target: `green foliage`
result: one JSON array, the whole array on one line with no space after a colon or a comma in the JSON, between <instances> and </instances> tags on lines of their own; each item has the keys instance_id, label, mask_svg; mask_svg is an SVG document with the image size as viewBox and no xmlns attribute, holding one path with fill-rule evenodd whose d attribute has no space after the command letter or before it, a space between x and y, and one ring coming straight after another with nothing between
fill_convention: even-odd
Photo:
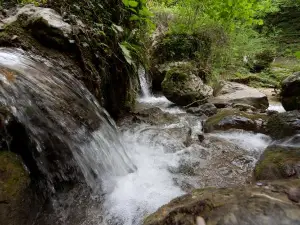
<instances>
[{"instance_id":1,"label":"green foliage","mask_svg":"<svg viewBox=\"0 0 300 225\"><path fill-rule=\"evenodd\" d=\"M17 0L19 4L25 4L23 5L28 4L33 4L37 6L42 5L47 3L47 0Z\"/></svg>"}]
</instances>

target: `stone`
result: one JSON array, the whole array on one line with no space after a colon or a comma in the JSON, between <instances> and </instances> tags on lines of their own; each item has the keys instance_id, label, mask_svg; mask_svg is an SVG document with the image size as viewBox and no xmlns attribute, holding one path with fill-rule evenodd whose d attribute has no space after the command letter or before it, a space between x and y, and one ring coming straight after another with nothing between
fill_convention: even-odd
<instances>
[{"instance_id":1,"label":"stone","mask_svg":"<svg viewBox=\"0 0 300 225\"><path fill-rule=\"evenodd\" d=\"M25 169L22 164L22 160L18 156L11 152L0 150L0 220L2 224L9 224L14 225L21 224L28 225L33 223L36 214L41 206L35 198L31 189L30 188L30 180L28 172Z\"/></svg>"},{"instance_id":2,"label":"stone","mask_svg":"<svg viewBox=\"0 0 300 225\"><path fill-rule=\"evenodd\" d=\"M163 206L154 213L145 219L143 225L169 225L173 224L182 225L195 225L199 224L216 225L270 225L295 225L300 223L300 219L299 206L295 204L290 198L288 193L291 188L296 189L300 189L300 180L295 180L291 181L278 181L266 182L259 186L255 185L230 188L207 188L194 190L190 193L175 199Z\"/></svg>"},{"instance_id":3,"label":"stone","mask_svg":"<svg viewBox=\"0 0 300 225\"><path fill-rule=\"evenodd\" d=\"M267 133L272 137L276 139L279 139L295 135L296 134L300 133L300 111L296 110L292 111L280 113L279 113L269 116L266 126Z\"/></svg>"},{"instance_id":4,"label":"stone","mask_svg":"<svg viewBox=\"0 0 300 225\"><path fill-rule=\"evenodd\" d=\"M175 67L182 65L189 64L189 62L185 61L180 61L176 62L167 62L163 64L160 64L154 65L150 68L151 72L152 87L154 91L161 91L162 89L161 85L168 71Z\"/></svg>"},{"instance_id":5,"label":"stone","mask_svg":"<svg viewBox=\"0 0 300 225\"><path fill-rule=\"evenodd\" d=\"M201 105L197 107L191 107L187 109L187 112L190 113L197 115L203 115L203 114L207 116L212 116L217 113L217 109L214 104L208 103Z\"/></svg>"},{"instance_id":6,"label":"stone","mask_svg":"<svg viewBox=\"0 0 300 225\"><path fill-rule=\"evenodd\" d=\"M267 96L256 89L245 85L233 82L221 82L219 86L218 90L215 90L215 97L210 99L209 102L216 105L218 107L225 107L229 105L236 104L246 104L260 110L265 110L267 109L269 105Z\"/></svg>"},{"instance_id":7,"label":"stone","mask_svg":"<svg viewBox=\"0 0 300 225\"><path fill-rule=\"evenodd\" d=\"M151 56L151 64L150 68L152 80L152 86L154 91L161 91L162 89L161 83L162 83L164 79L166 74L172 67L180 65L180 64L193 63L197 65L199 77L205 81L207 76L210 72L209 66L207 66L209 58L211 54L211 41L210 37L206 34L202 33L184 34L172 34L168 33L160 36L155 42L150 52Z\"/></svg>"},{"instance_id":8,"label":"stone","mask_svg":"<svg viewBox=\"0 0 300 225\"><path fill-rule=\"evenodd\" d=\"M254 176L255 180L266 180L287 179L293 178L295 179L300 178L300 144L298 147L292 146L270 145L264 152L261 156L255 167L254 172Z\"/></svg>"},{"instance_id":9,"label":"stone","mask_svg":"<svg viewBox=\"0 0 300 225\"><path fill-rule=\"evenodd\" d=\"M224 110L220 110L217 114L213 116L208 118L205 122L204 127L204 131L207 132L212 132L217 130L221 130L223 131L233 129L240 129L248 131L252 131L256 132L263 133L265 132L264 127L267 117L265 114L251 113L242 112L237 110L227 109L222 109Z\"/></svg>"},{"instance_id":10,"label":"stone","mask_svg":"<svg viewBox=\"0 0 300 225\"><path fill-rule=\"evenodd\" d=\"M204 84L202 80L197 76L196 76L194 68L186 65L182 65L168 71L168 72L162 83L162 87L163 93L169 100L178 105L182 106L186 106L199 105L207 102L207 100L212 96L213 92L212 88Z\"/></svg>"},{"instance_id":11,"label":"stone","mask_svg":"<svg viewBox=\"0 0 300 225\"><path fill-rule=\"evenodd\" d=\"M37 7L33 5L26 5L23 7L18 9L17 13L13 16L7 18L2 21L7 25L11 24L17 21L23 28L28 29L36 39L45 45L51 47L57 48L61 48L66 49L69 45L69 40L72 35L72 29L71 25L63 21L63 19L56 11L52 10L54 9Z\"/></svg>"},{"instance_id":12,"label":"stone","mask_svg":"<svg viewBox=\"0 0 300 225\"><path fill-rule=\"evenodd\" d=\"M300 110L300 72L297 72L287 78L283 81L281 87L281 91L280 96L281 94L281 102L283 106L286 111L299 110Z\"/></svg>"}]
</instances>

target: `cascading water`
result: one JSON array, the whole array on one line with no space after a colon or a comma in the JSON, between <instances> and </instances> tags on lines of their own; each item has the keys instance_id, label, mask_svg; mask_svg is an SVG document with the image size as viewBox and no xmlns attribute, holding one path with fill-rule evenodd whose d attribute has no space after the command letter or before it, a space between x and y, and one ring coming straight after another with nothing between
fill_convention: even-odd
<instances>
[{"instance_id":1,"label":"cascading water","mask_svg":"<svg viewBox=\"0 0 300 225\"><path fill-rule=\"evenodd\" d=\"M152 95L144 72L139 73L141 86L143 94L139 101L144 108L159 107L166 118L161 124L153 125L137 123L122 126L122 135L117 132L115 124L83 85L69 74L54 69L50 63L46 64L37 62L20 50L1 48L0 53L0 104L11 109L13 114L25 127L30 134L37 147L38 155L47 155L47 145L53 144L54 148L68 147L87 182L95 191L101 185L100 202L89 202L85 195L73 204L77 205L86 204L83 209L75 212L69 201L74 201L73 195L62 199L68 206L57 204L55 212L60 220L54 219L54 223L44 221L36 224L99 225L113 224L140 225L145 215L153 212L162 205L194 188L213 186L219 187L243 184L253 169L253 164L262 150L269 144L270 140L264 136L247 133L221 133L207 136L203 143L199 142L198 135L202 128L200 119L172 105L164 96L156 97ZM51 186L52 177L46 160L39 156L37 160L39 168L47 175ZM74 214L86 214L83 221L73 221ZM59 173L64 168L53 168ZM169 119L171 113L175 120ZM78 195L75 189L72 194ZM63 177L68 174L59 174ZM59 154L65 154L62 150Z\"/></svg>"},{"instance_id":2,"label":"cascading water","mask_svg":"<svg viewBox=\"0 0 300 225\"><path fill-rule=\"evenodd\" d=\"M35 143L40 156L45 154L45 145L52 145L58 148L66 146L70 149L86 180L87 184L95 190L99 185L99 180L107 176L119 176L124 175L136 169L127 155L126 150L116 129L114 122L84 86L78 81L70 75L54 69L49 65L37 62L20 50L2 48L0 51L0 72L1 76L0 101L1 105L11 109L14 116L18 121L24 125ZM37 161L39 169L43 171L47 176L47 180L51 185L53 177L47 167L48 162L45 162L41 156ZM64 178L65 174L58 175ZM56 146L58 141L60 145ZM61 168L55 168L56 171Z\"/></svg>"},{"instance_id":3,"label":"cascading water","mask_svg":"<svg viewBox=\"0 0 300 225\"><path fill-rule=\"evenodd\" d=\"M139 78L141 90L142 92L142 96L143 98L147 98L151 96L150 85L149 86L150 80L147 76L146 70L142 67L140 67L138 71Z\"/></svg>"}]
</instances>

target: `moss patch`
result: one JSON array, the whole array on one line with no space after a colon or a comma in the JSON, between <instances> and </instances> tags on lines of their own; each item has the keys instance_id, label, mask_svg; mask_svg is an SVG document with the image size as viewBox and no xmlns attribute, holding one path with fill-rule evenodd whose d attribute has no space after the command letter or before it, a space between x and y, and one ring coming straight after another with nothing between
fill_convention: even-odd
<instances>
[{"instance_id":1,"label":"moss patch","mask_svg":"<svg viewBox=\"0 0 300 225\"><path fill-rule=\"evenodd\" d=\"M12 199L16 198L28 185L30 180L28 174L25 170L18 156L10 152L3 151L0 151L0 200L5 201L9 201Z\"/></svg>"},{"instance_id":2,"label":"moss patch","mask_svg":"<svg viewBox=\"0 0 300 225\"><path fill-rule=\"evenodd\" d=\"M261 157L261 158L257 164L254 171L254 176L256 180L271 180L289 178L297 178L299 175L296 168L300 161L300 148L285 147L277 146L272 146L267 148Z\"/></svg>"}]
</instances>

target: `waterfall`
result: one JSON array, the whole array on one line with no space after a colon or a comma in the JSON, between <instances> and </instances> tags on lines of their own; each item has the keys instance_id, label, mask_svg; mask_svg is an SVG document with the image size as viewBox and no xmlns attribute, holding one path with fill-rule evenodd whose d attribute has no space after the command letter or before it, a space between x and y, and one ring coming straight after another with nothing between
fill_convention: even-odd
<instances>
[{"instance_id":1,"label":"waterfall","mask_svg":"<svg viewBox=\"0 0 300 225\"><path fill-rule=\"evenodd\" d=\"M141 67L140 67L138 71L139 78L141 90L142 92L142 96L143 98L147 98L151 96L150 85L150 80L147 76L147 74L145 68Z\"/></svg>"},{"instance_id":2,"label":"waterfall","mask_svg":"<svg viewBox=\"0 0 300 225\"><path fill-rule=\"evenodd\" d=\"M50 183L54 178L50 171L49 161L44 160L48 153L47 147L51 146L61 152L60 158L65 155L65 148L70 149L71 153L76 164L85 178L88 185L94 189L98 188L102 176L123 176L136 169L127 155L126 150L118 133L114 122L87 89L77 80L69 74L55 68L48 62L45 64L32 59L28 54L20 50L14 49L0 48L0 101L1 107L9 108L13 115L20 123L24 125L36 147L37 163L40 170L47 175L47 179ZM61 168L54 168L55 173L64 178L69 174L61 174Z\"/></svg>"}]
</instances>

